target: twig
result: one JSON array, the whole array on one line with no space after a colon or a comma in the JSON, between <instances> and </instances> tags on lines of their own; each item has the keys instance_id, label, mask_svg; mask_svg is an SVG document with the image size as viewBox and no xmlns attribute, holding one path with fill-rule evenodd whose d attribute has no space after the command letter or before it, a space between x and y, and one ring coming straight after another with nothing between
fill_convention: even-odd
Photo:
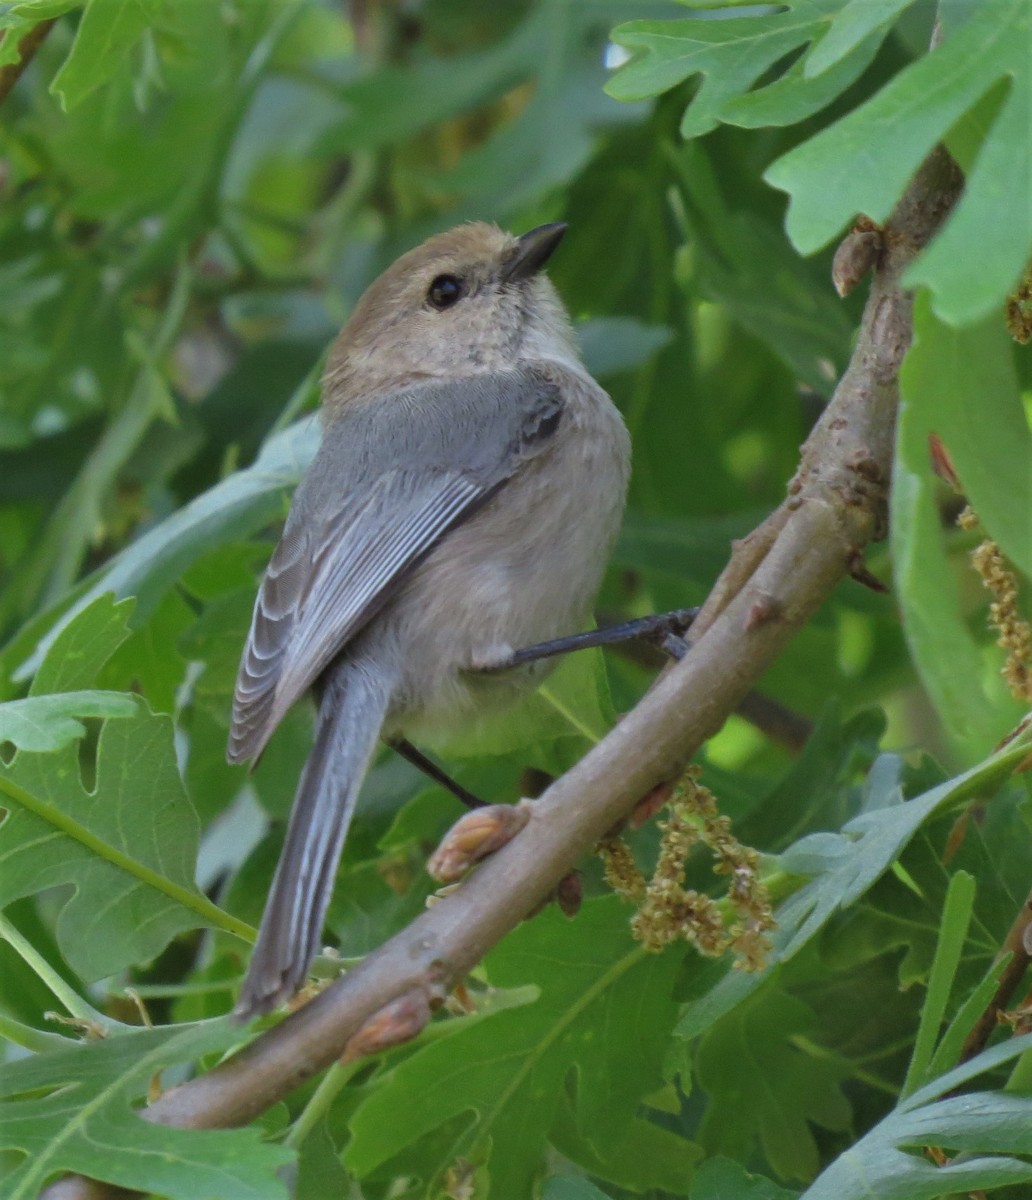
<instances>
[{"instance_id":1,"label":"twig","mask_svg":"<svg viewBox=\"0 0 1032 1200\"><path fill-rule=\"evenodd\" d=\"M39 22L23 35L18 44L17 50L18 56L17 60L0 67L0 105L4 101L34 57L38 49L56 22L56 17ZM0 32L0 41L4 35Z\"/></svg>"},{"instance_id":2,"label":"twig","mask_svg":"<svg viewBox=\"0 0 1032 1200\"><path fill-rule=\"evenodd\" d=\"M779 743L792 754L801 754L813 731L813 722L804 716L773 698L756 690L749 690L735 710L737 714L759 731L774 741Z\"/></svg>"},{"instance_id":3,"label":"twig","mask_svg":"<svg viewBox=\"0 0 1032 1200\"><path fill-rule=\"evenodd\" d=\"M978 1055L985 1047L998 1024L999 1014L1005 1011L1032 961L1032 892L1030 892L1012 924L997 956L996 961L1008 954L1012 956L1002 974L997 988L991 1000L964 1042L959 1061L963 1064Z\"/></svg>"},{"instance_id":4,"label":"twig","mask_svg":"<svg viewBox=\"0 0 1032 1200\"><path fill-rule=\"evenodd\" d=\"M898 393L898 370L912 336L912 298L899 287L901 273L935 231L960 191L960 174L945 152L937 149L920 169L889 220L853 357L828 407L804 447L800 467L785 503L736 549L708 607L707 627L694 639L691 653L667 671L617 726L536 802L525 830L457 889L311 1001L210 1072L169 1091L141 1114L150 1121L192 1128L230 1127L247 1123L339 1057L354 1034L383 1007L404 994L421 989L431 1003L439 1003L467 972L554 889L558 881L655 786L678 776L690 758L722 723L849 570L864 546L884 533Z\"/></svg>"}]
</instances>

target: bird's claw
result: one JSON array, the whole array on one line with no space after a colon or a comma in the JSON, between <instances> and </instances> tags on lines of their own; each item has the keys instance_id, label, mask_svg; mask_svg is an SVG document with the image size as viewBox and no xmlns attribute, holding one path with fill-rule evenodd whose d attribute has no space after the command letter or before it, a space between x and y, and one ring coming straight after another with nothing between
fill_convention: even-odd
<instances>
[{"instance_id":1,"label":"bird's claw","mask_svg":"<svg viewBox=\"0 0 1032 1200\"><path fill-rule=\"evenodd\" d=\"M700 610L696 608L676 610L652 617L653 625L643 637L652 642L671 657L680 661L689 651L689 644L686 639L686 635Z\"/></svg>"}]
</instances>

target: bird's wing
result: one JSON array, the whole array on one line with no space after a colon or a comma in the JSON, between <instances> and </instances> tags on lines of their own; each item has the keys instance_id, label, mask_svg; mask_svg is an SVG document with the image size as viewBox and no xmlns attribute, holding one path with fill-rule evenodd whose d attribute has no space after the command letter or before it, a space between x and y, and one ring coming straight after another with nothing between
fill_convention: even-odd
<instances>
[{"instance_id":1,"label":"bird's wing","mask_svg":"<svg viewBox=\"0 0 1032 1200\"><path fill-rule=\"evenodd\" d=\"M227 756L232 763L257 757L291 705L316 681L328 665L395 593L442 537L477 511L529 459L545 448L558 428L561 411L559 388L530 370L420 386L338 417L327 429L321 448L297 492L282 538L273 555L259 591L237 681Z\"/></svg>"}]
</instances>

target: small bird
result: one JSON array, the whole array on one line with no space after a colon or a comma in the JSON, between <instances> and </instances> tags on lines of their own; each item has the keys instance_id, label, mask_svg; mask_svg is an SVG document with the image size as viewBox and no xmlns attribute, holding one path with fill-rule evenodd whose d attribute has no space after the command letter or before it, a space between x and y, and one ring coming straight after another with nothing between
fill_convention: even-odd
<instances>
[{"instance_id":1,"label":"small bird","mask_svg":"<svg viewBox=\"0 0 1032 1200\"><path fill-rule=\"evenodd\" d=\"M631 457L628 433L615 406L582 365L566 311L542 268L565 233L565 224L547 224L517 238L488 223L469 223L431 238L400 258L366 290L331 350L323 381L322 444L297 489L283 532L260 586L235 690L227 756L232 764L258 759L287 710L311 688L319 701L314 744L298 784L283 847L235 1014L238 1021L268 1011L291 997L302 983L317 949L356 796L380 738L434 741L528 695L551 668L547 659L503 667L517 648L557 638L586 622L622 518Z\"/></svg>"}]
</instances>

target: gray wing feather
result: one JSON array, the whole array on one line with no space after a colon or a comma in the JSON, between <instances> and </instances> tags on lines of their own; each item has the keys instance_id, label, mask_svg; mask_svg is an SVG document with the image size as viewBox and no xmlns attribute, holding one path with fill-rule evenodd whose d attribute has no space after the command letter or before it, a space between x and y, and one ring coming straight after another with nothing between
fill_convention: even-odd
<instances>
[{"instance_id":1,"label":"gray wing feather","mask_svg":"<svg viewBox=\"0 0 1032 1200\"><path fill-rule=\"evenodd\" d=\"M562 403L556 386L529 371L477 378L473 384L427 385L392 398L392 402L340 417L326 433L322 447L298 490L283 536L262 581L237 682L227 757L237 763L258 756L288 709L318 678L336 656L397 591L411 571L449 530L478 509L528 458L539 452L555 432ZM385 410L395 427L377 427Z\"/></svg>"}]
</instances>

